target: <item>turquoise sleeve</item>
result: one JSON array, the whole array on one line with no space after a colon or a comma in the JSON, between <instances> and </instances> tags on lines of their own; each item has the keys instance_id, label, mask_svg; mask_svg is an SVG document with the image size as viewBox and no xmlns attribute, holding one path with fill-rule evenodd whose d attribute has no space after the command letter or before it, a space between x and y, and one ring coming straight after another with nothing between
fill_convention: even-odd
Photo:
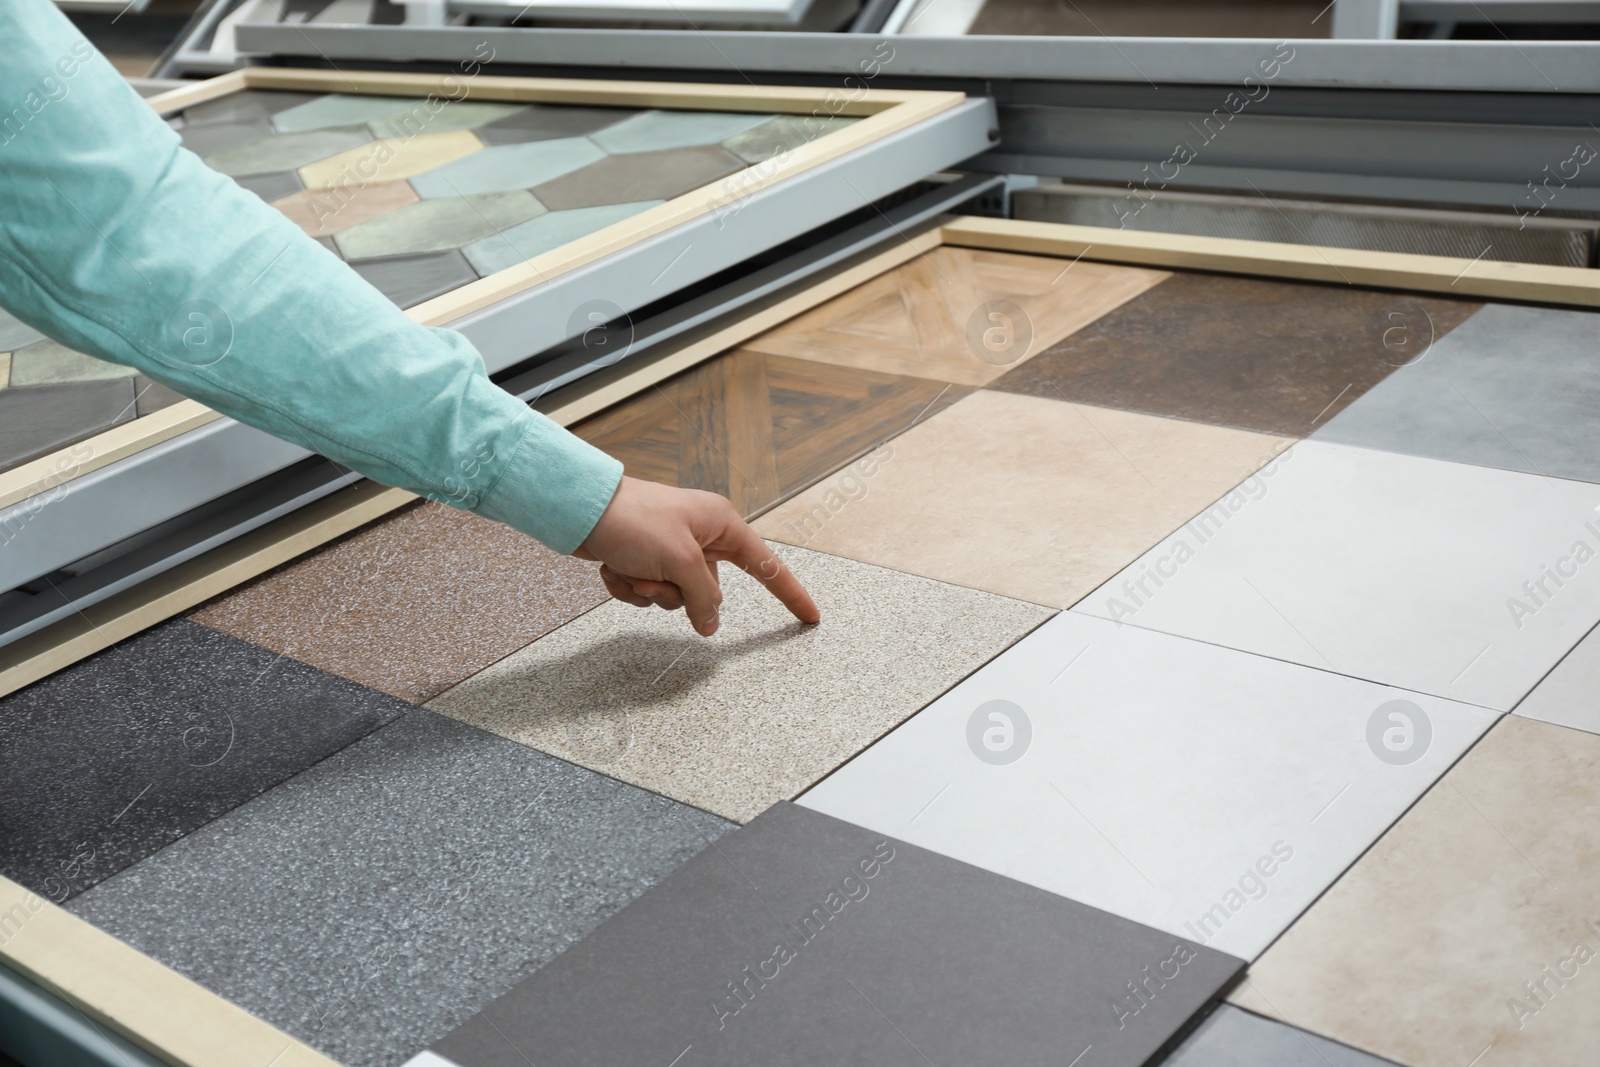
<instances>
[{"instance_id":1,"label":"turquoise sleeve","mask_svg":"<svg viewBox=\"0 0 1600 1067\"><path fill-rule=\"evenodd\" d=\"M231 417L322 454L367 476L507 523L561 552L571 552L587 537L621 480L621 465L489 382L479 353L458 333L416 325L344 263L260 199L204 165L48 0L7 0L0 4L0 302L19 319L68 346L139 371Z\"/></svg>"}]
</instances>

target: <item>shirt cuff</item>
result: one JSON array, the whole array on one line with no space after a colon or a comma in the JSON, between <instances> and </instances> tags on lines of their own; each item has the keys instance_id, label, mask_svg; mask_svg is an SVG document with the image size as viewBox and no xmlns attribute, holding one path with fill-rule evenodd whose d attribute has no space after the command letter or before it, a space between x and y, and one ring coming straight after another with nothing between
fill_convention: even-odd
<instances>
[{"instance_id":1,"label":"shirt cuff","mask_svg":"<svg viewBox=\"0 0 1600 1067\"><path fill-rule=\"evenodd\" d=\"M565 430L542 414L530 411L531 421L501 475L473 511L527 533L557 552L570 555L586 540L613 497L623 473L622 463Z\"/></svg>"}]
</instances>

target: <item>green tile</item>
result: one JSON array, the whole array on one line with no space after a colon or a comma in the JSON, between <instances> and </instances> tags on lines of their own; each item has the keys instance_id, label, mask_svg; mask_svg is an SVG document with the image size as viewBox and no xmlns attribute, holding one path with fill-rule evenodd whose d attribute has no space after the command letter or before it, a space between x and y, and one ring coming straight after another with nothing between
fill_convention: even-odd
<instances>
[{"instance_id":1,"label":"green tile","mask_svg":"<svg viewBox=\"0 0 1600 1067\"><path fill-rule=\"evenodd\" d=\"M771 114L688 111L649 111L590 135L594 141L613 154L635 153L718 143L772 119Z\"/></svg>"},{"instance_id":2,"label":"green tile","mask_svg":"<svg viewBox=\"0 0 1600 1067\"><path fill-rule=\"evenodd\" d=\"M65 347L54 341L46 340L12 354L11 386L27 386L101 380L132 377L138 372L133 368L107 362Z\"/></svg>"},{"instance_id":3,"label":"green tile","mask_svg":"<svg viewBox=\"0 0 1600 1067\"><path fill-rule=\"evenodd\" d=\"M722 145L748 164L759 163L800 147L814 139L836 132L858 121L858 117L785 115L770 119L760 125L729 138Z\"/></svg>"},{"instance_id":4,"label":"green tile","mask_svg":"<svg viewBox=\"0 0 1600 1067\"><path fill-rule=\"evenodd\" d=\"M436 107L431 107L426 100L416 100L406 109L371 122L370 127L377 138L407 137L475 128L486 123L515 114L523 109L522 105L486 102L435 100Z\"/></svg>"},{"instance_id":5,"label":"green tile","mask_svg":"<svg viewBox=\"0 0 1600 1067\"><path fill-rule=\"evenodd\" d=\"M487 275L509 267L665 202L654 200L551 212L466 247L463 253L480 275Z\"/></svg>"},{"instance_id":6,"label":"green tile","mask_svg":"<svg viewBox=\"0 0 1600 1067\"><path fill-rule=\"evenodd\" d=\"M330 94L273 115L274 126L281 132L290 133L369 123L408 111L415 106L417 98L370 95Z\"/></svg>"},{"instance_id":7,"label":"green tile","mask_svg":"<svg viewBox=\"0 0 1600 1067\"><path fill-rule=\"evenodd\" d=\"M606 153L587 138L579 137L490 147L411 178L411 184L419 196L425 199L498 192L529 188L571 172L605 157Z\"/></svg>"},{"instance_id":8,"label":"green tile","mask_svg":"<svg viewBox=\"0 0 1600 1067\"><path fill-rule=\"evenodd\" d=\"M206 157L205 162L215 170L234 177L289 171L371 142L373 138L366 126L348 126L297 133L281 133Z\"/></svg>"},{"instance_id":9,"label":"green tile","mask_svg":"<svg viewBox=\"0 0 1600 1067\"><path fill-rule=\"evenodd\" d=\"M337 234L334 239L340 253L348 260L436 252L459 248L546 213L546 207L530 193L521 190L468 197L429 200L410 205Z\"/></svg>"}]
</instances>

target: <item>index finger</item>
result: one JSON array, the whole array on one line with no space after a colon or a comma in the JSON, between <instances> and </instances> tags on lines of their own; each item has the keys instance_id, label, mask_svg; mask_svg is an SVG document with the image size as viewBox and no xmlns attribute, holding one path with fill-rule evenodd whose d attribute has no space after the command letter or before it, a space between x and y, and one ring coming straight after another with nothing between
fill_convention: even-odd
<instances>
[{"instance_id":1,"label":"index finger","mask_svg":"<svg viewBox=\"0 0 1600 1067\"><path fill-rule=\"evenodd\" d=\"M820 612L811 596L793 573L749 525L741 521L729 526L715 551L708 552L708 558L728 560L759 579L774 596L802 623L813 624L820 622Z\"/></svg>"}]
</instances>

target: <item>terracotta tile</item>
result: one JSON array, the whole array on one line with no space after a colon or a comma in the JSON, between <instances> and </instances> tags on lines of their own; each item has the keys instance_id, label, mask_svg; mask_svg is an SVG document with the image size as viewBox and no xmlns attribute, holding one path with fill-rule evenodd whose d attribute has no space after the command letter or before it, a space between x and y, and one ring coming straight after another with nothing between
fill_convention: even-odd
<instances>
[{"instance_id":1,"label":"terracotta tile","mask_svg":"<svg viewBox=\"0 0 1600 1067\"><path fill-rule=\"evenodd\" d=\"M339 127L298 133L281 133L219 152L205 158L204 162L219 172L235 177L280 172L296 168L372 142L372 134L364 127Z\"/></svg>"},{"instance_id":2,"label":"terracotta tile","mask_svg":"<svg viewBox=\"0 0 1600 1067\"><path fill-rule=\"evenodd\" d=\"M616 601L598 608L446 692L427 707L543 751L741 822L806 788L1045 619L1049 612L1034 605L786 546L779 553L822 606L824 620L813 628L800 625L752 577L724 566L722 628L711 640L694 635L680 613L636 609Z\"/></svg>"},{"instance_id":3,"label":"terracotta tile","mask_svg":"<svg viewBox=\"0 0 1600 1067\"><path fill-rule=\"evenodd\" d=\"M1335 286L1181 272L997 380L993 388L1273 433L1306 436L1402 364L1414 358L1479 307L1477 303Z\"/></svg>"},{"instance_id":4,"label":"terracotta tile","mask_svg":"<svg viewBox=\"0 0 1600 1067\"><path fill-rule=\"evenodd\" d=\"M482 150L483 144L468 129L406 138L383 139L308 163L299 169L300 178L308 189L336 188L358 182L385 182L405 179Z\"/></svg>"},{"instance_id":5,"label":"terracotta tile","mask_svg":"<svg viewBox=\"0 0 1600 1067\"><path fill-rule=\"evenodd\" d=\"M975 387L997 380L1008 368L1032 356L1167 278L1166 272L1035 256L946 247L934 250L776 328L746 345L755 350L889 373L915 375Z\"/></svg>"},{"instance_id":6,"label":"terracotta tile","mask_svg":"<svg viewBox=\"0 0 1600 1067\"><path fill-rule=\"evenodd\" d=\"M477 129L479 137L490 145L521 143L585 135L618 123L639 113L633 109L617 107L590 107L534 104L522 108L510 115L490 121Z\"/></svg>"},{"instance_id":7,"label":"terracotta tile","mask_svg":"<svg viewBox=\"0 0 1600 1067\"><path fill-rule=\"evenodd\" d=\"M608 158L534 188L535 195L553 211L656 199L668 200L742 170L746 164L719 146L711 145L635 154Z\"/></svg>"},{"instance_id":8,"label":"terracotta tile","mask_svg":"<svg viewBox=\"0 0 1600 1067\"><path fill-rule=\"evenodd\" d=\"M742 514L753 515L867 453L923 417L957 400L966 391L921 379L839 368L745 350L719 356L574 427L574 432L622 461L633 476L717 492L729 497Z\"/></svg>"},{"instance_id":9,"label":"terracotta tile","mask_svg":"<svg viewBox=\"0 0 1600 1067\"><path fill-rule=\"evenodd\" d=\"M399 307L407 308L476 280L478 276L460 251L448 251L421 255L357 261L352 268Z\"/></svg>"},{"instance_id":10,"label":"terracotta tile","mask_svg":"<svg viewBox=\"0 0 1600 1067\"><path fill-rule=\"evenodd\" d=\"M306 190L272 201L272 205L312 236L330 235L416 202L419 198L407 181L355 183L347 187L316 191Z\"/></svg>"},{"instance_id":11,"label":"terracotta tile","mask_svg":"<svg viewBox=\"0 0 1600 1067\"><path fill-rule=\"evenodd\" d=\"M607 599L594 565L557 555L509 528L435 503L413 508L256 581L193 613L196 621L414 703L428 699Z\"/></svg>"},{"instance_id":12,"label":"terracotta tile","mask_svg":"<svg viewBox=\"0 0 1600 1067\"><path fill-rule=\"evenodd\" d=\"M1289 446L1288 439L1006 393L978 391L874 451L870 469L857 464L763 515L756 527L765 537L1056 607L1074 603Z\"/></svg>"},{"instance_id":13,"label":"terracotta tile","mask_svg":"<svg viewBox=\"0 0 1600 1067\"><path fill-rule=\"evenodd\" d=\"M484 239L495 233L544 214L545 207L526 190L477 196L423 201L403 207L340 232L332 237L341 255L350 260L447 251Z\"/></svg>"},{"instance_id":14,"label":"terracotta tile","mask_svg":"<svg viewBox=\"0 0 1600 1067\"><path fill-rule=\"evenodd\" d=\"M1600 961L1600 736L1508 715L1253 966L1249 982L1233 996L1243 1006L1414 1067L1539 1067L1590 1062L1600 1040Z\"/></svg>"}]
</instances>

